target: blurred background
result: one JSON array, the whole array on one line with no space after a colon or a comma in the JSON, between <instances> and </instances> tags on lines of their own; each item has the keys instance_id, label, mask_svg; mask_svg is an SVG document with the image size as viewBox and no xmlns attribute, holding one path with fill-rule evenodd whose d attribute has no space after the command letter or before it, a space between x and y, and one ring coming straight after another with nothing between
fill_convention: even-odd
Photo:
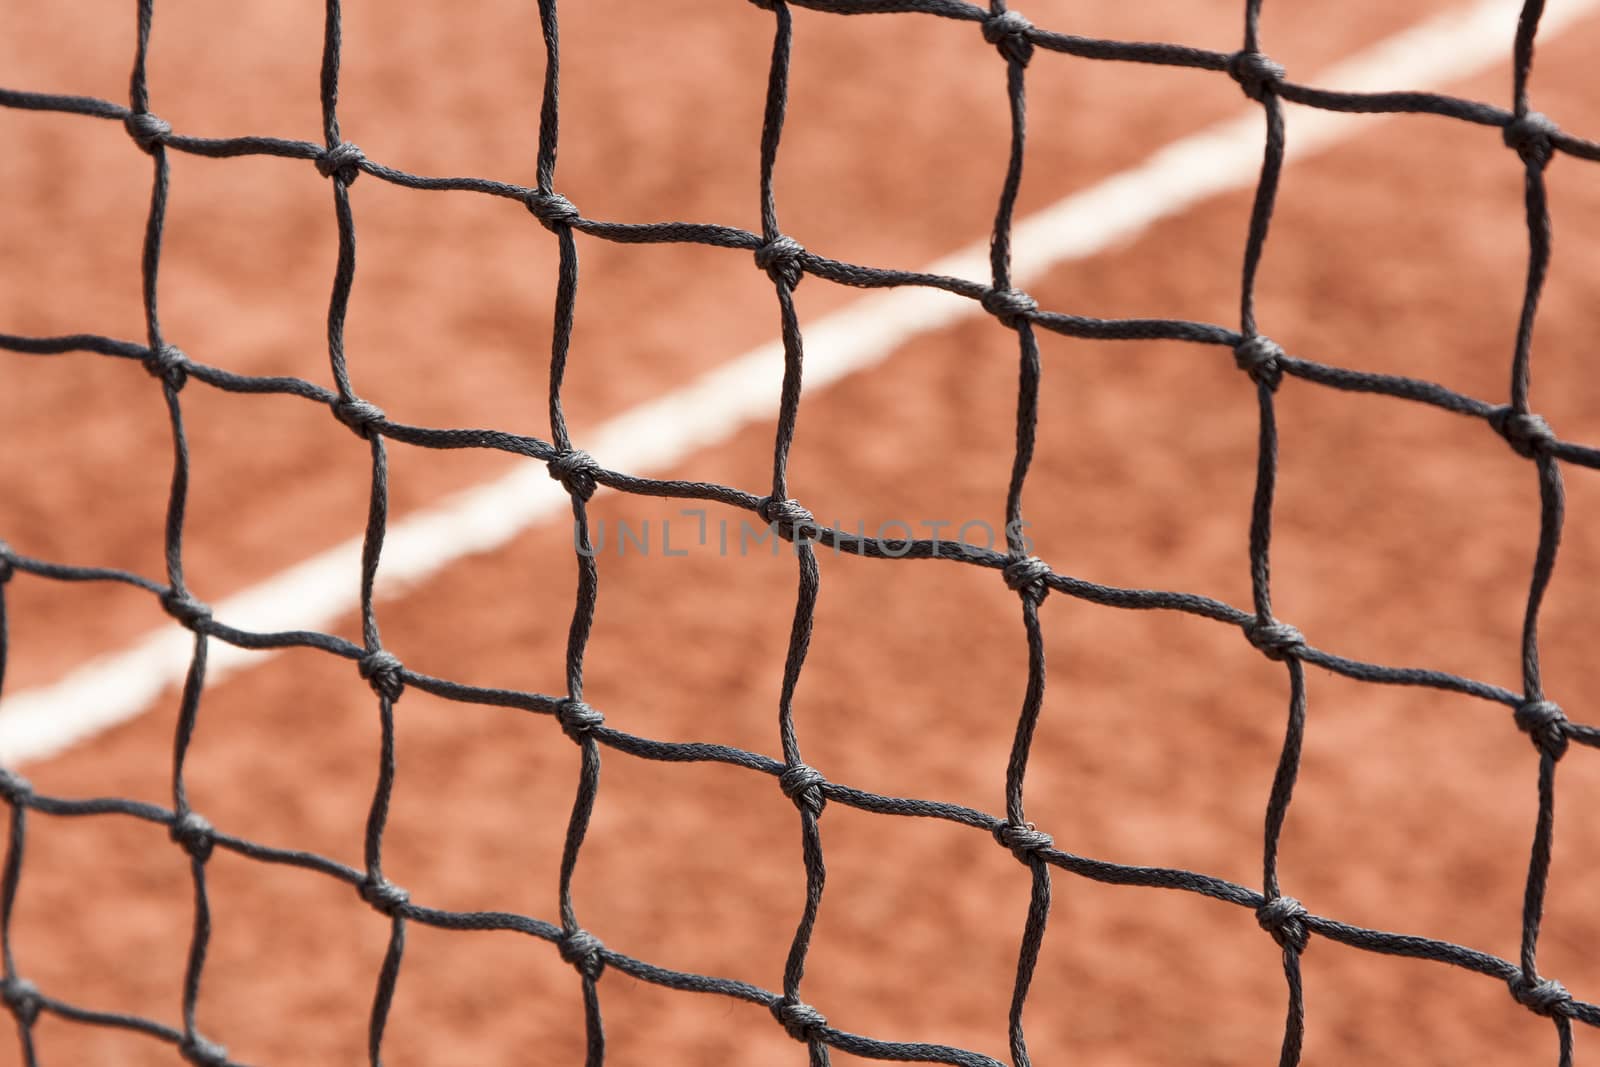
<instances>
[{"instance_id":1,"label":"blurred background","mask_svg":"<svg viewBox=\"0 0 1600 1067\"><path fill-rule=\"evenodd\" d=\"M1288 380L1278 394L1282 457L1273 551L1274 610L1318 647L1360 660L1446 670L1519 690L1519 630L1539 524L1535 470L1477 420ZM1504 403L1526 260L1521 164L1493 128L1409 115L1363 119L1355 135L1287 169L1257 291L1262 328L1292 353L1336 365L1426 378ZM1050 681L1028 781L1029 817L1080 856L1196 870L1259 888L1263 813L1287 713L1286 676L1230 627L1178 614L1121 612L1055 595L1042 608ZM1506 709L1462 696L1357 683L1311 669L1303 772L1283 837L1282 888L1318 914L1516 957L1538 758ZM1061 572L1104 583L1198 592L1249 608L1248 525L1257 433L1254 389L1222 348L1042 337L1041 436L1024 503L1037 553ZM914 15L843 17L796 9L791 101L775 180L782 229L819 255L912 270L988 235L1009 144L1004 66L974 24ZM795 707L804 758L835 783L1002 812L1005 764L1027 675L1018 599L988 570L824 554L817 627ZM550 435L545 409L557 242L514 200L403 190L368 177L350 191L360 243L345 349L357 390L400 422ZM591 219L715 222L759 231L758 146L773 16L735 0L592 0L562 9L562 134L556 186ZM885 1039L946 1043L1006 1059L1006 1017L1029 886L1016 861L981 831L833 806L821 821L829 878L803 989L833 1026ZM725 766L656 764L609 751L574 893L581 923L611 948L660 965L777 987L805 893L797 817L769 777ZM1056 871L1053 913L1025 1019L1035 1064L1274 1063L1286 1000L1278 949L1247 910L1181 892L1105 886ZM696 546L678 504L602 493L589 507L599 522L670 523L686 557L605 549L585 697L619 730L778 754L777 703L796 583L793 558ZM1003 522L1017 398L1014 334L980 315L913 339L875 366L804 396L791 490L824 523ZM398 703L399 769L384 870L420 904L556 918L557 870L579 756L548 718L444 702L411 688ZM294 375L329 385L325 320L337 239L328 184L306 161L174 154L160 304L166 336L194 359L240 373ZM23 555L160 576L171 446L160 388L133 360L0 355L0 535ZM533 0L391 6L353 0L345 8L340 123L370 159L412 172L532 182L544 54ZM267 658L206 690L186 776L195 808L229 833L358 865L379 740L374 698L348 661L296 650ZM367 1015L389 928L344 883L218 851L208 867L214 923L198 1024L244 1063L363 1063ZM0 332L144 337L138 266L151 166L117 122L0 108ZM193 907L187 861L159 825L33 815L13 930L18 968L53 997L176 1024ZM194 460L185 556L194 594L213 604L361 532L370 457L321 404L190 386L181 395ZM611 244L578 236L582 275L565 397L575 442L616 416L778 336L771 282L739 250ZM383 640L411 669L476 684L559 693L576 576L570 528L558 518L414 584L385 586ZM384 1050L388 1064L583 1062L580 983L551 946L519 935L446 932L413 924ZM1548 1063L1556 1058L1552 1029L1482 975L1313 941L1304 957L1308 1063ZM183 134L318 139L322 5L306 0L161 0L150 51L151 109ZM1225 75L1040 54L1028 69L1029 140L1019 219L1127 169L1175 139L1253 108ZM1046 310L1236 323L1249 188L1214 196L1028 286ZM1559 157L1548 171L1556 250L1535 339L1533 403L1565 440L1600 442L1600 381L1592 373L1600 188L1593 165ZM807 1054L758 1006L643 984L611 969L599 983L612 1064L802 1064ZM18 576L6 588L11 647L0 705L173 623L137 589ZM82 0L12 0L0 10L0 86L127 100L134 6ZM1554 858L1539 965L1581 999L1599 999L1600 760L1579 748L1560 765ZM1600 479L1568 468L1568 523L1543 618L1545 688L1575 720L1594 722ZM42 794L169 801L175 687L133 720L22 770ZM1308 0L1266 6L1262 47L1301 81L1453 4ZM1022 13L1049 30L1234 51L1243 28L1237 0L1095 4L1030 0ZM1533 106L1583 136L1599 131L1594 15L1539 43ZM390 447L391 513L399 517L516 466L505 455ZM44 1018L36 1029L42 1063L167 1064L178 1052L147 1037ZM767 490L770 417L655 474ZM1502 58L1444 91L1508 106L1512 18ZM813 277L796 294L803 325L861 296ZM359 641L354 611L331 629Z\"/></svg>"}]
</instances>

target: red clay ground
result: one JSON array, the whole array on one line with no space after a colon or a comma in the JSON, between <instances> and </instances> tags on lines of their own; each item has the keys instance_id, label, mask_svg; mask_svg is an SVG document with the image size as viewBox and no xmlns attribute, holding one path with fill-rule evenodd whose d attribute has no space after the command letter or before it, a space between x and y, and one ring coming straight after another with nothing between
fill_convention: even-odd
<instances>
[{"instance_id":1,"label":"red clay ground","mask_svg":"<svg viewBox=\"0 0 1600 1067\"><path fill-rule=\"evenodd\" d=\"M1385 663L1439 667L1515 688L1518 623L1538 525L1533 471L1480 423L1384 399L1350 397L1290 380L1280 392L1283 463L1274 552L1275 608L1322 648ZM1288 172L1260 289L1262 327L1293 351L1338 364L1432 378L1479 397L1503 399L1525 254L1518 161L1489 129L1404 117ZM1284 719L1285 680L1230 628L1185 617L1122 613L1053 596L1043 608L1051 681L1028 788L1030 815L1079 855L1192 868L1259 885L1261 818ZM1516 956L1536 757L1503 710L1464 698L1362 685L1313 671L1305 767L1285 835L1283 885L1315 912ZM1165 344L1094 344L1047 337L1041 439L1026 503L1040 555L1075 576L1249 601L1245 546L1255 435L1252 389L1224 353ZM857 262L914 267L986 232L1006 137L1002 68L973 26L905 16L847 19L801 11L777 197L785 229L811 249ZM1015 598L992 572L824 556L818 626L796 712L807 760L836 782L996 810L1025 667ZM357 388L402 421L548 432L542 408L555 244L517 204L364 182L353 189L361 257L347 343ZM999 1057L1028 881L986 833L830 807L822 823L830 879L804 989L835 1026L881 1037L951 1043ZM592 218L756 223L756 145L771 19L753 7L673 1L626 12L600 4L565 12L562 189ZM793 810L768 778L729 768L660 765L609 753L575 892L581 921L609 945L655 963L777 986L804 888ZM1026 1022L1035 1064L1230 1064L1274 1061L1285 1000L1276 949L1245 910L1178 893L1104 886L1057 873L1053 916ZM792 471L794 493L823 520L1000 519L1015 416L1014 339L978 320L911 344L880 367L805 399ZM619 556L607 550L586 695L616 727L649 736L776 751L776 702L795 582L790 558ZM401 763L385 869L421 903L554 916L558 850L577 775L574 748L547 719L450 704L410 690L399 704ZM168 336L198 359L244 372L327 378L323 326L335 236L325 183L305 164L176 158L161 302ZM158 388L133 364L7 356L1 420L0 533L23 553L158 575L169 447ZM370 157L415 171L530 179L542 59L532 5L493 3L473 12L348 10L342 125ZM199 1023L246 1063L358 1063L386 927L345 885L220 854L210 863L215 928ZM373 698L348 663L291 652L208 690L188 776L196 807L229 832L356 862L378 753ZM141 337L137 266L149 166L114 123L3 111L0 330ZM15 926L19 965L44 989L75 1003L176 1021L191 908L186 865L160 829L125 820L34 820ZM186 553L196 594L213 602L359 530L365 504L365 452L315 404L184 391L196 467ZM586 429L776 334L770 285L742 253L580 243L584 271L567 407L580 445ZM389 1064L581 1062L578 980L550 947L513 935L443 933L413 924L386 1051ZM1306 954L1307 1063L1553 1063L1553 1035L1491 979L1316 942ZM414 669L480 683L557 692L575 574L567 530L548 525L379 606L386 644ZM152 107L182 132L315 137L319 5L162 3L152 59ZM1092 183L1244 103L1226 78L1039 56L1032 66L1025 211ZM1248 194L1226 196L1031 287L1050 309L1233 321ZM1537 337L1535 404L1565 438L1600 441L1589 355L1600 203L1594 168L1560 159L1550 171L1557 252ZM804 1063L804 1053L757 1007L662 990L610 971L601 982L612 1064ZM1562 764L1542 967L1583 999L1600 998L1598 763L1580 750ZM13 626L8 692L43 683L163 622L148 596L18 577L6 590ZM0 13L0 79L12 87L124 97L133 25L83 8L25 0ZM1593 721L1600 685L1588 674L1600 567L1600 484L1570 471L1568 524L1543 630L1547 689L1579 720ZM41 792L167 800L174 693L147 715L26 772ZM1372 2L1268 10L1265 47L1297 75L1311 72L1443 6ZM1096 13L1036 1L1033 21L1082 33L1235 47L1237 3L1118 5ZM1594 132L1593 19L1539 52L1536 105L1572 129ZM391 450L397 514L505 468L502 458ZM44 1063L165 1064L177 1054L152 1040L49 1021L38 1030ZM765 424L669 472L761 490L770 458ZM693 527L673 506L601 495L595 516ZM813 278L796 298L809 319L855 296ZM1452 90L1503 103L1508 64Z\"/></svg>"}]
</instances>

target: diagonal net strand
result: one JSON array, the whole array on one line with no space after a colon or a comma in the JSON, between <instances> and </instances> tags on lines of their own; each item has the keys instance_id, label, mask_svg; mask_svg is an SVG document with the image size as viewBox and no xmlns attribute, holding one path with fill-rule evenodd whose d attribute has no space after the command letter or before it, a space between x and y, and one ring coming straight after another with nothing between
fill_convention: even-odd
<instances>
[{"instance_id":1,"label":"diagonal net strand","mask_svg":"<svg viewBox=\"0 0 1600 1067\"><path fill-rule=\"evenodd\" d=\"M1542 0L1527 0L1512 39L1513 108L1424 92L1350 93L1297 84L1262 48L1259 0L1246 0L1241 48L1231 55L1177 44L1096 40L1039 28L1002 0L751 0L773 18L774 35L760 145L759 232L691 222L628 223L587 218L556 187L561 49L557 0L537 0L546 63L533 184L414 175L370 159L342 136L337 112L342 22L339 0L327 0L321 75L322 135L318 142L255 136L200 138L179 133L152 111L146 76L154 0L140 0L129 104L0 88L0 106L119 120L154 168L140 271L147 338L141 342L84 334L49 338L0 334L0 348L44 357L80 352L140 361L159 384L172 428L173 463L164 534L165 580L29 557L0 542L0 684L7 656L5 584L20 574L42 581L123 583L143 590L195 637L173 740L171 808L120 798L75 799L38 794L16 771L0 768L10 827L0 881L0 995L14 1017L24 1063L38 1064L35 1028L40 1016L139 1033L172 1046L191 1064L233 1064L225 1048L196 1027L211 926L205 867L217 849L345 882L391 925L388 947L378 972L369 1025L369 1062L381 1064L386 1022L401 974L409 922L446 930L505 930L549 942L582 981L588 1067L605 1062L599 983L607 967L670 989L712 994L758 1004L823 1067L833 1049L876 1059L991 1066L999 1061L970 1050L838 1031L800 993L826 882L820 822L827 801L882 815L940 819L988 833L1028 869L1032 885L1007 1023L1012 1067L1031 1063L1023 1026L1032 976L1045 940L1054 869L1105 884L1178 889L1249 910L1281 949L1288 997L1280 1064L1298 1064L1308 1015L1299 960L1314 936L1361 949L1451 965L1503 981L1516 1001L1554 1022L1559 1064L1572 1064L1574 1021L1600 1027L1600 1006L1578 1000L1537 968L1537 947L1552 854L1556 765L1573 743L1600 748L1600 728L1575 723L1544 693L1539 664L1538 615L1554 569L1564 512L1561 463L1600 468L1600 447L1561 440L1529 406L1533 329L1550 258L1551 224L1544 173L1558 155L1600 162L1600 144L1568 133L1531 107L1529 84ZM1340 390L1395 397L1482 420L1534 466L1541 498L1539 535L1523 623L1521 693L1443 671L1361 662L1317 647L1272 612L1269 558L1278 462L1276 394L1287 378ZM1529 256L1506 405L1496 405L1427 381L1324 364L1288 354L1259 327L1254 293L1280 184L1289 129L1283 101L1337 112L1426 114L1494 128L1523 163ZM1046 681L1041 608L1050 592L1124 610L1175 610L1235 626L1264 657L1284 664L1289 683L1285 735L1266 805L1260 891L1188 869L1123 865L1074 854L1026 819L1024 783ZM1238 329L1186 320L1102 319L1046 309L1011 284L1012 221L1024 171L1026 71L1041 51L1079 59L1188 67L1227 76L1264 112L1263 158L1246 232ZM1538 751L1537 807L1516 962L1428 937L1363 928L1312 913L1282 889L1277 859L1299 767L1308 710L1306 664L1372 684L1423 686L1504 705ZM1039 329L1092 340L1172 339L1229 351L1256 391L1260 427L1248 549L1252 602L1249 612L1195 593L1111 587L1060 573L1025 550L1022 503L1040 415ZM1003 66L1011 135L994 221L988 282L840 262L808 250L781 230L774 187L794 49L792 6L843 15L901 12L975 23ZM877 540L822 526L791 493L787 466L799 419L804 351L794 292L807 274L852 287L931 286L973 300L1018 337L1016 448L1004 500L1005 552L917 539ZM942 801L880 795L831 780L803 761L797 726L799 687L820 593L816 545L882 560L939 558L996 570L1020 600L1028 669L998 816ZM578 235L620 243L688 243L746 251L774 285L784 357L770 489L761 495L714 483L658 481L611 470L572 442L561 405L578 291ZM778 709L781 760L717 743L660 741L615 730L584 699L584 653L597 616L598 578L586 506L599 487L640 495L708 501L757 516L795 547L799 581ZM550 358L550 441L504 431L424 427L395 420L356 392L345 354L344 324L355 279L356 224L350 189L361 175L409 189L470 191L520 202L556 239L559 262ZM799 814L805 898L777 993L738 980L667 969L609 947L580 924L572 887L599 788L601 746L650 760L724 763L773 777ZM373 600L388 518L387 441L416 447L494 449L542 462L571 498L579 569L561 695L488 688L412 672L382 644ZM225 392L281 394L321 404L367 444L372 470L360 575L361 644L323 632L250 633L216 618L185 586L182 553L190 466L180 394L191 380ZM554 921L512 913L446 911L424 905L385 878L381 860L395 777L395 707L407 686L447 699L548 716L579 748L580 772L562 855ZM221 158L256 155L310 161L331 186L339 247L328 312L330 388L297 378L241 376L195 360L163 336L156 301L173 152ZM378 701L381 760L365 830L363 868L234 836L190 807L183 772L199 719L211 640L251 649L311 648L352 661ZM165 826L191 868L195 912L177 1024L72 1005L31 982L14 950L12 923L35 814L57 819L118 815Z\"/></svg>"}]
</instances>

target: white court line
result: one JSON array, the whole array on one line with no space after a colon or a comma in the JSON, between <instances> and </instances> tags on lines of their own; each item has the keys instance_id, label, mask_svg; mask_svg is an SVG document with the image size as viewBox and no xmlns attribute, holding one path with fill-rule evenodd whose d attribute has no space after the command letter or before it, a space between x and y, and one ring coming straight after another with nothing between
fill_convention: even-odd
<instances>
[{"instance_id":1,"label":"white court line","mask_svg":"<svg viewBox=\"0 0 1600 1067\"><path fill-rule=\"evenodd\" d=\"M1245 114L1169 144L1132 169L1119 173L1014 225L1015 283L1024 286L1058 264L1098 253L1216 194L1249 186L1257 179L1263 144L1261 112L1252 106ZM121 651L93 659L52 684L0 698L0 762L9 765L45 757L142 712L167 688L182 684L193 638L170 623ZM723 441L748 424L772 416L783 347L773 341L578 437L604 467L644 475L667 469L697 450ZM501 478L449 497L389 526L380 569L382 595L393 596L463 557L501 547L535 522L564 512L569 498L541 465L526 461ZM1419 24L1324 71L1308 84L1352 91L1425 89L1465 77L1508 56L1522 0L1486 0ZM811 391L879 363L909 340L980 312L976 302L924 287L877 292L804 326L806 385ZM217 617L236 627L260 631L322 628L357 610L360 539L355 537L214 605ZM1288 155L1302 157L1350 138L1373 119L1295 107L1288 123ZM986 239L925 267L926 272L975 278L989 276ZM1600 0L1550 0L1540 25L1543 42L1598 6ZM267 655L213 642L207 678L215 682Z\"/></svg>"}]
</instances>

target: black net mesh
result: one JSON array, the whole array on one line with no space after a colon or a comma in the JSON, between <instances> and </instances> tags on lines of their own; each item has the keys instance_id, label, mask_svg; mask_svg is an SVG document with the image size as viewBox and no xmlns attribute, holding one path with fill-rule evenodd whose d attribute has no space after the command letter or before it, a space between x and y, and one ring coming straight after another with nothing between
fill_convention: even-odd
<instances>
[{"instance_id":1,"label":"black net mesh","mask_svg":"<svg viewBox=\"0 0 1600 1067\"><path fill-rule=\"evenodd\" d=\"M174 471L167 511L165 579L28 557L0 545L0 580L123 582L144 589L195 636L173 754L171 808L122 799L75 800L38 794L14 771L0 770L11 825L0 893L4 999L15 1017L25 1063L38 1062L33 1030L40 1015L143 1032L200 1065L232 1063L219 1040L195 1026L210 933L205 865L216 848L346 881L390 926L389 950L376 981L369 1040L371 1062L381 1062L387 1013L404 968L406 927L413 922L453 930L513 930L547 942L579 973L591 1066L604 1060L601 979L607 967L670 988L760 1003L820 1066L833 1048L876 1059L984 1065L997 1061L966 1049L879 1039L834 1029L802 996L802 975L825 884L820 820L828 801L882 814L947 820L988 832L1021 863L1032 883L1008 1024L1013 1065L1030 1063L1022 1022L1058 870L1109 884L1174 888L1250 909L1281 949L1288 994L1281 1063L1298 1063L1305 1021L1299 957L1313 938L1456 966L1505 982L1518 1002L1554 1022L1561 1064L1571 1063L1573 1020L1600 1026L1600 1006L1578 1001L1536 967L1536 949L1551 852L1556 766L1571 744L1600 745L1600 730L1570 722L1541 686L1537 619L1555 559L1563 517L1562 463L1600 467L1600 450L1559 439L1529 405L1530 340L1551 246L1544 173L1556 155L1600 161L1600 144L1570 135L1530 107L1528 82L1543 3L1529 0L1507 38L1515 60L1512 109L1427 92L1341 93L1295 83L1264 52L1258 32L1259 0L1247 0L1241 49L1231 55L1172 44L1096 40L1037 28L1000 0L985 8L957 0L791 0L797 5L845 16L895 12L971 22L996 49L1010 95L1011 145L992 236L991 277L985 282L842 263L806 250L782 231L771 185L784 122L791 53L791 14L786 0L755 0L772 15L775 33L761 146L761 232L686 222L627 224L588 218L556 190L560 52L556 0L538 3L548 60L533 187L488 179L420 177L367 158L341 135L337 107L340 66L340 0L328 0L322 71L321 143L252 136L218 139L184 136L153 112L144 69L154 3L141 0L129 103L0 89L0 105L120 121L152 163L153 183L143 254L144 342L98 336L0 337L0 348L37 355L83 352L141 361L162 389L171 420ZM494 449L543 462L569 493L580 546L588 543L587 501L599 489L716 503L758 517L794 546L800 582L778 713L782 760L722 745L657 741L612 729L584 700L584 656L598 597L595 553L581 551L563 695L486 689L410 671L382 645L373 600L388 514L386 451L391 442L415 447ZM1530 462L1541 492L1541 530L1522 631L1522 692L1447 673L1358 662L1313 646L1272 611L1268 564L1277 458L1274 395L1286 377L1337 389L1403 398L1481 420ZM1525 165L1528 271L1506 405L1495 405L1422 380L1343 369L1288 354L1258 329L1252 293L1285 158L1284 101L1342 112L1429 114L1486 127ZM1266 809L1262 883L1258 890L1191 870L1118 865L1063 851L1026 816L1024 781L1046 679L1039 609L1050 592L1114 608L1187 612L1233 626L1288 675L1287 731ZM1537 818L1526 885L1520 959L1512 962L1455 943L1355 926L1307 911L1280 887L1275 856L1299 767L1307 664L1371 683L1430 687L1504 705L1539 751ZM1040 51L1079 59L1194 67L1232 78L1264 112L1264 155L1246 242L1238 329L1192 321L1094 318L1044 309L1011 284L1010 227L1023 169L1026 69ZM1021 532L1041 372L1035 330L1088 339L1177 339L1231 353L1260 402L1259 458L1249 543L1253 602L1248 611L1193 593L1102 586L1060 573L1026 553ZM867 539L822 526L789 494L785 468L802 400L803 340L792 293L807 275L857 287L931 286L976 301L1017 338L1020 360L1016 451L1005 503L1009 542L1004 553L940 541ZM943 802L876 795L830 780L804 762L791 706L811 635L820 575L813 545L876 558L944 558L997 571L1019 598L1028 651L1028 679L998 815ZM608 469L574 444L562 413L562 385L578 288L577 235L624 243L688 242L746 251L771 278L781 317L785 362L771 484L761 494L704 482L655 480ZM358 394L344 358L343 325L357 265L350 187L362 176L418 190L467 190L522 202L559 244L560 266L550 372L550 441L491 430L429 428L393 420ZM663 761L719 761L771 776L797 807L807 893L778 992L726 978L669 970L603 945L582 927L571 887L601 779L601 747ZM371 498L360 579L363 644L320 632L247 633L214 616L185 586L183 542L188 469L181 395L191 381L214 389L293 396L328 406L371 454ZM382 859L394 773L394 706L409 686L446 698L548 715L577 747L582 768L561 864L558 912L553 918L435 910L385 878ZM172 151L215 157L266 155L309 162L330 182L340 246L327 326L333 390L300 378L239 376L190 358L163 337L156 300ZM208 649L214 640L252 649L309 647L351 660L376 693L383 739L361 870L318 855L266 846L213 827L185 796L185 755L203 703ZM13 953L10 923L36 818L112 814L163 824L190 861L196 912L178 1023L96 1011L38 989ZM0 667L6 648L0 597Z\"/></svg>"}]
</instances>

